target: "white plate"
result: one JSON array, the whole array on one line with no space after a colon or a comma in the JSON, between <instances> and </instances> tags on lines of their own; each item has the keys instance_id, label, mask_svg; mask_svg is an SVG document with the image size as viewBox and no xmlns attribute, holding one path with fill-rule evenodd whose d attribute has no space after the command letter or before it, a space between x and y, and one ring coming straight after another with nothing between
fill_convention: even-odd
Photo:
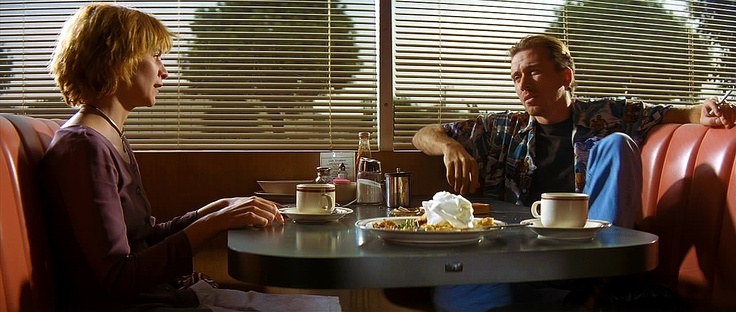
<instances>
[{"instance_id":1,"label":"white plate","mask_svg":"<svg viewBox=\"0 0 736 312\"><path fill-rule=\"evenodd\" d=\"M546 238L564 240L592 240L596 235L600 231L611 226L610 222L598 220L588 220L583 228L568 228L546 227L543 226L540 219L530 219L519 222L519 223L528 225L528 228L542 238Z\"/></svg>"},{"instance_id":2,"label":"white plate","mask_svg":"<svg viewBox=\"0 0 736 312\"><path fill-rule=\"evenodd\" d=\"M379 223L383 220L388 220L396 223L400 223L409 220L415 220L420 217L380 217L360 220L355 223L356 227L373 233L385 241L399 244L418 245L458 244L466 244L477 243L481 241L483 237L493 231L501 229L507 224L498 220L494 220L494 227L476 228L466 230L450 231L418 231L396 230L372 228L375 223ZM476 221L482 218L475 218Z\"/></svg>"},{"instance_id":3,"label":"white plate","mask_svg":"<svg viewBox=\"0 0 736 312\"><path fill-rule=\"evenodd\" d=\"M321 223L334 221L338 220L346 215L350 214L354 211L352 209L340 207L336 207L335 211L330 214L318 214L302 213L297 211L296 207L288 207L279 209L281 213L285 215L293 221L303 223Z\"/></svg>"}]
</instances>

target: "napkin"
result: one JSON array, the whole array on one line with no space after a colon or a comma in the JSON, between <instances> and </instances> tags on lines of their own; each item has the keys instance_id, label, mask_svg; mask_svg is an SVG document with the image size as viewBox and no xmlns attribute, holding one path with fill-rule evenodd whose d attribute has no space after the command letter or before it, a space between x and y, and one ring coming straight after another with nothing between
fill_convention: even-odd
<instances>
[{"instance_id":1,"label":"napkin","mask_svg":"<svg viewBox=\"0 0 736 312\"><path fill-rule=\"evenodd\" d=\"M435 194L431 200L421 202L427 218L428 225L438 225L446 221L451 225L456 228L464 229L473 227L473 208L471 202L460 195L455 195L445 191L442 191Z\"/></svg>"},{"instance_id":2,"label":"napkin","mask_svg":"<svg viewBox=\"0 0 736 312\"><path fill-rule=\"evenodd\" d=\"M200 308L206 308L216 311L262 311L266 312L271 311L277 312L286 311L321 311L319 312L341 311L339 297L335 296L331 296L300 294L281 294L263 293L251 291L246 292L237 290L213 288L208 284L203 281L199 281L190 287L195 293L200 303Z\"/></svg>"}]
</instances>

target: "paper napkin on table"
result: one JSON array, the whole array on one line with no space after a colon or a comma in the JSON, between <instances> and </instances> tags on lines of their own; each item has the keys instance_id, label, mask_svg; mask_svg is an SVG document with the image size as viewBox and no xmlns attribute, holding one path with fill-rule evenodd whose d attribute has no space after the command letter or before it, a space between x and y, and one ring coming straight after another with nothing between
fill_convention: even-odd
<instances>
[{"instance_id":1,"label":"paper napkin on table","mask_svg":"<svg viewBox=\"0 0 736 312\"><path fill-rule=\"evenodd\" d=\"M463 229L473 227L473 208L471 202L460 195L455 195L445 191L442 191L435 194L431 200L421 202L427 217L428 224L437 225L446 221L454 227Z\"/></svg>"}]
</instances>

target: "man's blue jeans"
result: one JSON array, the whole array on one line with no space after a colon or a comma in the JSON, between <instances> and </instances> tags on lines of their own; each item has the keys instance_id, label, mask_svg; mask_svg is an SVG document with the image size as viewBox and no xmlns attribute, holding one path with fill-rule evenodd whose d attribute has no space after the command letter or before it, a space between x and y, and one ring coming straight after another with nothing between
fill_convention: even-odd
<instances>
[{"instance_id":1,"label":"man's blue jeans","mask_svg":"<svg viewBox=\"0 0 736 312\"><path fill-rule=\"evenodd\" d=\"M637 212L641 211L642 167L638 145L628 135L621 133L613 133L599 141L590 151L584 193L589 194L589 219L605 220L611 222L615 225L629 228L633 227ZM519 284L490 283L484 284L444 286L434 287L433 300L438 311L484 311L514 304L541 304L549 304L551 308L561 304L567 292L553 289L535 289Z\"/></svg>"},{"instance_id":2,"label":"man's blue jeans","mask_svg":"<svg viewBox=\"0 0 736 312\"><path fill-rule=\"evenodd\" d=\"M637 215L641 210L642 176L642 167L639 148L636 144L628 135L621 133L613 133L598 142L590 151L584 193L589 194L589 219L603 220L611 222L615 225L628 228L632 228Z\"/></svg>"}]
</instances>

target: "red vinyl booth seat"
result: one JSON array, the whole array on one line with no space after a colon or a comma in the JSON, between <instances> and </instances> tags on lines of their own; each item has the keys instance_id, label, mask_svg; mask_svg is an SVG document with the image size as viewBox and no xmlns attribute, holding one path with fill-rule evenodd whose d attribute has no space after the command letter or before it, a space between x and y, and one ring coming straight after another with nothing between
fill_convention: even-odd
<instances>
[{"instance_id":1,"label":"red vinyl booth seat","mask_svg":"<svg viewBox=\"0 0 736 312\"><path fill-rule=\"evenodd\" d=\"M9 114L0 114L0 311L53 311L54 294L43 218L36 185L36 165L47 148L54 133L60 126L62 120L41 119Z\"/></svg>"},{"instance_id":2,"label":"red vinyl booth seat","mask_svg":"<svg viewBox=\"0 0 736 312\"><path fill-rule=\"evenodd\" d=\"M687 302L697 307L736 309L736 129L714 129L695 124L662 124L652 130L641 148L643 175L642 213L636 227L641 230L659 235L659 266L653 273L657 280L671 287Z\"/></svg>"},{"instance_id":3,"label":"red vinyl booth seat","mask_svg":"<svg viewBox=\"0 0 736 312\"><path fill-rule=\"evenodd\" d=\"M654 127L641 148L643 168L643 209L636 223L637 229L659 235L659 266L652 274L653 278L670 286L691 306L702 308L736 309L736 129L714 129L692 124L683 125L665 124ZM54 131L59 128L61 121L6 114L0 114L0 286L0 311L53 311L54 294L46 239L36 186L35 165L46 150Z\"/></svg>"}]
</instances>

